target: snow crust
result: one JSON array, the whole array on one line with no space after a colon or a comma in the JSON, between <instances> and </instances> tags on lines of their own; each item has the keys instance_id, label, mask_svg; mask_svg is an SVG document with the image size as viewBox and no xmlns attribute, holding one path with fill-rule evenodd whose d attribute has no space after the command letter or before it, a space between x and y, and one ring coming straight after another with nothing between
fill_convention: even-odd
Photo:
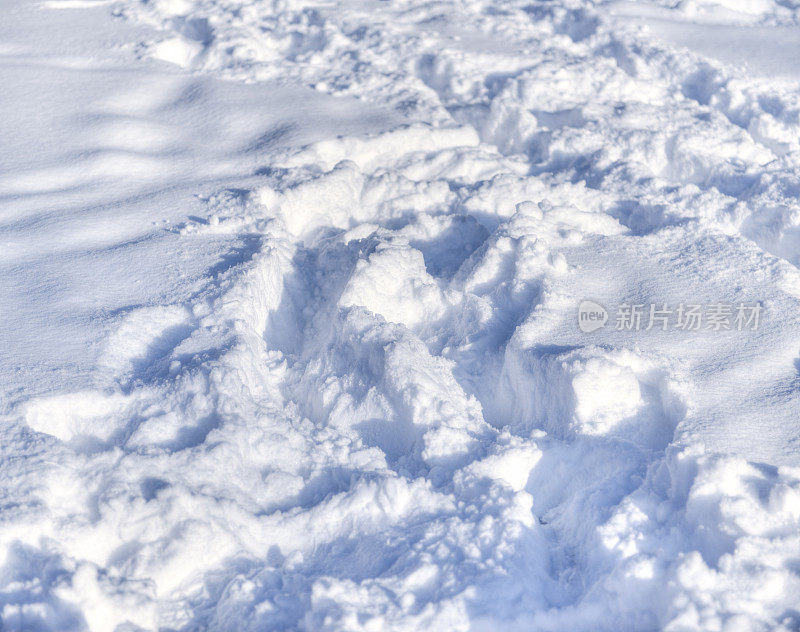
<instances>
[{"instance_id":1,"label":"snow crust","mask_svg":"<svg viewBox=\"0 0 800 632\"><path fill-rule=\"evenodd\" d=\"M800 76L794 61L771 73L768 62L793 47L800 5L769 0L597 3L584 1L248 0L50 1L39 7L15 0L0 34L0 79L8 86L0 152L1 399L0 616L3 630L543 630L788 631L800 628ZM576 310L584 298L609 307L623 303L761 302L765 317L757 330L579 331ZM731 42L734 36L763 54L753 66ZM729 44L709 52L708 36Z\"/></svg>"}]
</instances>

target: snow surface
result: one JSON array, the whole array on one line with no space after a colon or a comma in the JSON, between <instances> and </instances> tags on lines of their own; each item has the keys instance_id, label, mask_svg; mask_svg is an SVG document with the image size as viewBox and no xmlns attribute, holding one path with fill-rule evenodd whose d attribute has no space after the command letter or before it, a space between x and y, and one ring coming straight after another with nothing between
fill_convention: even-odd
<instances>
[{"instance_id":1,"label":"snow surface","mask_svg":"<svg viewBox=\"0 0 800 632\"><path fill-rule=\"evenodd\" d=\"M510 630L800 630L800 4L792 0L610 1L566 0L5 0L0 23L0 626L4 630ZM578 328L577 309L585 298L610 308L625 303L761 303L763 320L755 330L617 330L612 324L588 334Z\"/></svg>"}]
</instances>

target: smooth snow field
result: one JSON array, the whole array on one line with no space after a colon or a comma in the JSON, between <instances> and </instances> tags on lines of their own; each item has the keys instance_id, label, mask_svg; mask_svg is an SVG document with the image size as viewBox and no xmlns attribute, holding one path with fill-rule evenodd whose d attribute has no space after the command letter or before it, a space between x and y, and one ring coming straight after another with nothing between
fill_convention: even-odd
<instances>
[{"instance_id":1,"label":"smooth snow field","mask_svg":"<svg viewBox=\"0 0 800 632\"><path fill-rule=\"evenodd\" d=\"M0 631L241 631L732 632L800 630L800 0L1 0L0 5Z\"/></svg>"}]
</instances>

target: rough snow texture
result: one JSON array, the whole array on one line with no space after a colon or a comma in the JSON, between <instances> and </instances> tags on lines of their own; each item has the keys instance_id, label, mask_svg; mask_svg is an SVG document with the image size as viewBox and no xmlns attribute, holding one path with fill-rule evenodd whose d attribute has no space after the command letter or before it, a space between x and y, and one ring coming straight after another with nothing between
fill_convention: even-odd
<instances>
[{"instance_id":1,"label":"rough snow texture","mask_svg":"<svg viewBox=\"0 0 800 632\"><path fill-rule=\"evenodd\" d=\"M705 33L721 27L744 39L790 28L800 17L796 4L761 0L596 4L579 0L360 1L132 0L94 9L142 27L126 49L132 66L158 59L182 67L170 71L292 89L310 86L323 95L356 99L376 114L369 129L332 129L310 142L292 122L294 105L243 149L255 157L245 184L231 185L232 167L198 174L214 192L201 198L202 216L178 209L183 222L141 238L138 249L219 253L215 264L170 281L185 288L102 312L103 338L91 348L92 375L74 389L64 380L9 392L2 430L1 617L6 630L669 630L796 630L800 625L800 96L796 75L765 77L703 51ZM764 324L756 331L579 332L575 310L584 297L603 303L764 302ZM127 139L126 156L178 142L166 129L147 125L158 86L118 105L125 118L108 117L107 139ZM41 193L41 172L4 182L6 194ZM93 4L53 0L46 11ZM153 182L170 164L140 174ZM203 132L185 143L215 142ZM60 172L65 187L79 175Z\"/></svg>"}]
</instances>

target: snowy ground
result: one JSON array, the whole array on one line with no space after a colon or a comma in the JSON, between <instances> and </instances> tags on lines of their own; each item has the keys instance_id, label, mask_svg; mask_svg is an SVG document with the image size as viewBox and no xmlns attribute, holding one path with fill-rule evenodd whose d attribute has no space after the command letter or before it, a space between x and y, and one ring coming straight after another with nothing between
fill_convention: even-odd
<instances>
[{"instance_id":1,"label":"snowy ground","mask_svg":"<svg viewBox=\"0 0 800 632\"><path fill-rule=\"evenodd\" d=\"M735 631L800 630L800 4L793 0L590 1L586 0L4 0L0 22L0 611L1 630L362 630ZM585 299L608 309L606 326L582 332L577 311ZM703 306L700 328L676 326L681 304ZM643 305L641 328L617 319L625 305ZM761 309L759 323L737 323L738 305ZM713 326L713 306L730 306L729 328ZM648 330L650 304L673 312Z\"/></svg>"}]
</instances>

